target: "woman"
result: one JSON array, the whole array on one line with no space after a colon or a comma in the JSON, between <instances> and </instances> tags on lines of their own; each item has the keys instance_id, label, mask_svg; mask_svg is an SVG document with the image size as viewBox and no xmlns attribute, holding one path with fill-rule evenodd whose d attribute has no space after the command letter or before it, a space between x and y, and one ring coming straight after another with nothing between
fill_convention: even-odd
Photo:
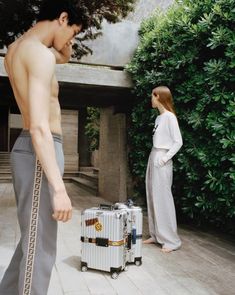
<instances>
[{"instance_id":1,"label":"woman","mask_svg":"<svg viewBox=\"0 0 235 295\"><path fill-rule=\"evenodd\" d=\"M153 147L149 157L146 175L146 191L148 210L148 215L150 238L144 241L145 244L158 243L162 244L162 251L166 253L179 249L181 245L181 241L177 233L177 226L174 202L171 190L173 175L173 166L172 157L178 152L182 145L182 139L177 119L175 114L171 92L166 86L160 86L152 90L152 108L156 109L156 107L161 114L156 118L153 133Z\"/></svg>"}]
</instances>

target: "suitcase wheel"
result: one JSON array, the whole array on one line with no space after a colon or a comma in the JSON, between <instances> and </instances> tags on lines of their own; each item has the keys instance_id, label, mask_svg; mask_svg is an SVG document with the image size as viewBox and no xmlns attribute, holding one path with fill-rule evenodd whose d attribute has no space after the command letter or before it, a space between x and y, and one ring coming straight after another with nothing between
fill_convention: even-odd
<instances>
[{"instance_id":1,"label":"suitcase wheel","mask_svg":"<svg viewBox=\"0 0 235 295\"><path fill-rule=\"evenodd\" d=\"M135 263L136 266L140 266L142 263L140 260L136 260Z\"/></svg>"},{"instance_id":2,"label":"suitcase wheel","mask_svg":"<svg viewBox=\"0 0 235 295\"><path fill-rule=\"evenodd\" d=\"M88 270L87 266L83 265L81 268L82 273L83 272L86 272Z\"/></svg>"},{"instance_id":3,"label":"suitcase wheel","mask_svg":"<svg viewBox=\"0 0 235 295\"><path fill-rule=\"evenodd\" d=\"M117 279L119 275L117 272L113 272L112 274L111 272L111 278L113 279Z\"/></svg>"}]
</instances>

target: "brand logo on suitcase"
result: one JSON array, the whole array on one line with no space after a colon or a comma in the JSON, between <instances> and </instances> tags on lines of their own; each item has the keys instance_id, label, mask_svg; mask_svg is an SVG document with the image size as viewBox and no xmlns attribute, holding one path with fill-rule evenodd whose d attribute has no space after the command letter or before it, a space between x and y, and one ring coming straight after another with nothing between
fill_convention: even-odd
<instances>
[{"instance_id":1,"label":"brand logo on suitcase","mask_svg":"<svg viewBox=\"0 0 235 295\"><path fill-rule=\"evenodd\" d=\"M96 232L97 231L102 231L102 227L103 228L101 223L100 222L96 222L95 225Z\"/></svg>"}]
</instances>

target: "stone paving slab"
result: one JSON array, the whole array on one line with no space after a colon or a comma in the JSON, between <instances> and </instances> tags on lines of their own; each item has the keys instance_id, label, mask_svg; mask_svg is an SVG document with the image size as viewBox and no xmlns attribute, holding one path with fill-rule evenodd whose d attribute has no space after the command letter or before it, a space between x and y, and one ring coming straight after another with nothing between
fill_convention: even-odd
<instances>
[{"instance_id":1,"label":"stone paving slab","mask_svg":"<svg viewBox=\"0 0 235 295\"><path fill-rule=\"evenodd\" d=\"M235 247L234 240L225 238L222 234L205 232L184 226L179 226L179 233L183 242L181 250L166 254L162 253L157 245L143 245L143 264L139 267L130 264L127 271L120 274L117 280L111 279L110 274L94 270L90 270L84 273L80 271L80 248L80 223L82 210L106 202L103 198L95 197L73 184L69 183L66 185L74 207L72 220L67 223L59 223L58 232L58 248L56 264L53 270L48 295L111 295L115 294L122 295L225 295L235 295ZM0 184L0 280L12 256L15 248L20 237L12 184ZM144 237L148 236L147 217L144 216Z\"/></svg>"}]
</instances>

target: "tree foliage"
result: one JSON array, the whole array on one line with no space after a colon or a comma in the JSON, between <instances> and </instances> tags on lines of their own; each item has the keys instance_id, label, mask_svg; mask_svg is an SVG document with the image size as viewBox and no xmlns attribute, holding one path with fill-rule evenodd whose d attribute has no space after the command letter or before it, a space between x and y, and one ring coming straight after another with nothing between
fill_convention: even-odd
<instances>
[{"instance_id":1,"label":"tree foliage","mask_svg":"<svg viewBox=\"0 0 235 295\"><path fill-rule=\"evenodd\" d=\"M133 10L134 4L136 0L71 0L85 10L90 24L88 29L82 36L76 37L77 41L75 45L75 56L79 58L83 55L92 51L84 43L85 40L94 39L101 34L102 27L102 23L104 19L111 23L116 23L122 18L127 16L128 13ZM0 48L13 42L17 37L25 32L34 22L38 13L42 0L0 0Z\"/></svg>"},{"instance_id":2,"label":"tree foliage","mask_svg":"<svg viewBox=\"0 0 235 295\"><path fill-rule=\"evenodd\" d=\"M235 211L235 98L235 0L181 0L171 7L166 14L158 12L142 24L140 31L140 43L131 63L127 68L134 79L136 99L132 114L132 122L129 134L129 139L131 146L130 161L138 194L144 196L145 192L144 183L145 172L148 156L152 145L151 132L156 112L150 109L151 89L158 85L167 85L172 90L184 141L184 145L175 158L174 170L174 192L178 209L181 216L183 215L198 223L210 223L234 232Z\"/></svg>"}]
</instances>

